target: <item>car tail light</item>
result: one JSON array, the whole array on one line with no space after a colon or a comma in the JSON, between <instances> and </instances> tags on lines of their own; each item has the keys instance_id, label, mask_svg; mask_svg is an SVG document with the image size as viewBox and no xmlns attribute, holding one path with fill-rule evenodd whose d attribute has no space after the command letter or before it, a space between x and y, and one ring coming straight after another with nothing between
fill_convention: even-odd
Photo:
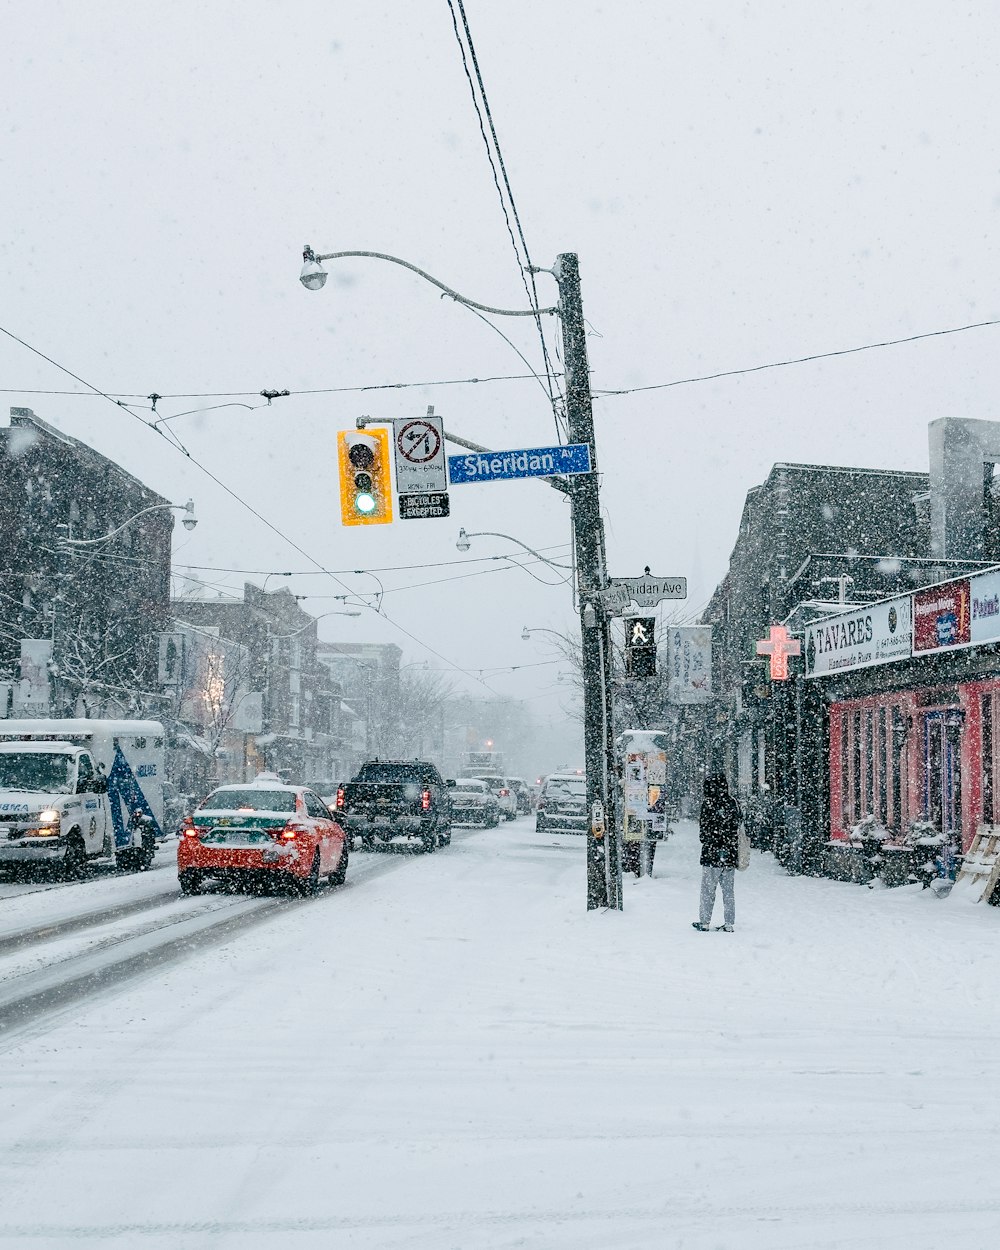
<instances>
[{"instance_id":1,"label":"car tail light","mask_svg":"<svg viewBox=\"0 0 1000 1250\"><path fill-rule=\"evenodd\" d=\"M308 831L300 825L289 823L280 832L280 838L284 840L291 840Z\"/></svg>"},{"instance_id":2,"label":"car tail light","mask_svg":"<svg viewBox=\"0 0 1000 1250\"><path fill-rule=\"evenodd\" d=\"M431 806L431 793L429 789L424 789L421 796L421 806L423 811L428 811Z\"/></svg>"},{"instance_id":3,"label":"car tail light","mask_svg":"<svg viewBox=\"0 0 1000 1250\"><path fill-rule=\"evenodd\" d=\"M345 798L345 790L343 786L337 788L335 804L337 809L343 809Z\"/></svg>"},{"instance_id":4,"label":"car tail light","mask_svg":"<svg viewBox=\"0 0 1000 1250\"><path fill-rule=\"evenodd\" d=\"M192 817L189 815L183 818L181 831L183 836L196 838L203 832L202 828L195 825Z\"/></svg>"},{"instance_id":5,"label":"car tail light","mask_svg":"<svg viewBox=\"0 0 1000 1250\"><path fill-rule=\"evenodd\" d=\"M510 794L510 790L506 788L501 788L498 792L500 797L508 797Z\"/></svg>"}]
</instances>

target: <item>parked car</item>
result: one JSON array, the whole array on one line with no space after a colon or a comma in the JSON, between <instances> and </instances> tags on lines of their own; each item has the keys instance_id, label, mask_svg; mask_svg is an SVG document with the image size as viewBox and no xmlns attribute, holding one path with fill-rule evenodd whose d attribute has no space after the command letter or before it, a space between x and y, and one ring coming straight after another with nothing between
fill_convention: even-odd
<instances>
[{"instance_id":1,"label":"parked car","mask_svg":"<svg viewBox=\"0 0 1000 1250\"><path fill-rule=\"evenodd\" d=\"M510 777L508 781L515 794L518 814L530 814L533 804L531 792L526 782L521 777Z\"/></svg>"},{"instance_id":2,"label":"parked car","mask_svg":"<svg viewBox=\"0 0 1000 1250\"><path fill-rule=\"evenodd\" d=\"M575 773L553 773L544 780L536 808L536 831L587 832L588 818L586 806L586 779Z\"/></svg>"},{"instance_id":3,"label":"parked car","mask_svg":"<svg viewBox=\"0 0 1000 1250\"><path fill-rule=\"evenodd\" d=\"M424 850L430 852L451 842L451 804L450 791L434 764L418 760L397 761L372 760L364 763L354 779L338 788L335 812L350 834L360 836L366 849L390 842L401 836L418 839Z\"/></svg>"},{"instance_id":4,"label":"parked car","mask_svg":"<svg viewBox=\"0 0 1000 1250\"><path fill-rule=\"evenodd\" d=\"M498 800L486 782L476 778L460 778L449 784L452 803L452 819L457 824L478 824L488 828L495 828L499 825L501 814Z\"/></svg>"},{"instance_id":5,"label":"parked car","mask_svg":"<svg viewBox=\"0 0 1000 1250\"><path fill-rule=\"evenodd\" d=\"M479 774L479 779L485 782L497 799L502 816L509 821L517 818L518 810L516 795L508 778L497 776Z\"/></svg>"},{"instance_id":6,"label":"parked car","mask_svg":"<svg viewBox=\"0 0 1000 1250\"><path fill-rule=\"evenodd\" d=\"M349 847L345 832L318 795L305 787L287 785L279 781L259 778L251 784L221 786L208 795L184 823L177 856L180 888L185 894L199 893L206 878L230 880L246 888L258 888L281 883L304 893L314 893L323 877L333 884L343 884L347 874Z\"/></svg>"}]
</instances>

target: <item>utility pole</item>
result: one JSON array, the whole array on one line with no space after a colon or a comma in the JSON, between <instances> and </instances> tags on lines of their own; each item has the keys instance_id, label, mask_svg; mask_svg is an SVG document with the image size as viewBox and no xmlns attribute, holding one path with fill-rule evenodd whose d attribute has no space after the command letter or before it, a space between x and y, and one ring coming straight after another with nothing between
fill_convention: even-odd
<instances>
[{"instance_id":1,"label":"utility pole","mask_svg":"<svg viewBox=\"0 0 1000 1250\"><path fill-rule=\"evenodd\" d=\"M589 445L592 472L571 478L570 493L578 578L584 698L584 738L588 822L596 801L602 805L605 815L604 833L599 836L587 825L587 910L604 907L621 908L621 867L617 820L616 772L614 768L611 714L611 653L609 620L599 593L608 586L603 522L601 517L589 369L578 260L575 253L559 254L552 271L558 284L563 349L568 442Z\"/></svg>"}]
</instances>

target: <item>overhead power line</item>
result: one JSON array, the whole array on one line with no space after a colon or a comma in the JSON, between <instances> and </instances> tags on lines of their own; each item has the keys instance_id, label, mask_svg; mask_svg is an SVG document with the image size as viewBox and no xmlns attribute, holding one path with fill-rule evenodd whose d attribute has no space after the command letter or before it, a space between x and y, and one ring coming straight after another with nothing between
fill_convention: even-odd
<instances>
[{"instance_id":1,"label":"overhead power line","mask_svg":"<svg viewBox=\"0 0 1000 1250\"><path fill-rule=\"evenodd\" d=\"M932 338L954 335L976 330L1000 326L999 318L892 339L881 340L856 346L763 363L755 366L723 370L654 384L619 388L595 388L592 392L593 398L610 398L712 381L907 344ZM471 385L510 381L539 381L539 374L532 372L521 375L503 375L409 382L378 383L359 386L322 388L288 391L288 397L444 386ZM86 391L1 387L0 394L57 396L83 398L103 397L119 407L125 407L124 400L150 399L149 394L102 391L94 387ZM234 392L181 392L159 394L157 399L234 399L260 396L260 391L247 390ZM65 372L74 375L1 326L0 331ZM173 414L168 420L187 414Z\"/></svg>"},{"instance_id":2,"label":"overhead power line","mask_svg":"<svg viewBox=\"0 0 1000 1250\"><path fill-rule=\"evenodd\" d=\"M525 292L535 313L534 319L541 346L547 390L557 434L561 436L559 405L552 385L553 371L540 313L534 269L514 197L466 13L463 0L447 0L464 70L506 225ZM465 37L464 44L456 15L456 1ZM469 68L470 58L475 75L475 84ZM516 226L517 239L511 221L511 215ZM490 136L485 132L488 123Z\"/></svg>"},{"instance_id":3,"label":"overhead power line","mask_svg":"<svg viewBox=\"0 0 1000 1250\"><path fill-rule=\"evenodd\" d=\"M895 339L883 340L849 348L829 351L742 368L722 371L667 382L620 389L595 389L592 393L595 398L606 398L664 389L748 374L906 344L930 338L951 335L1000 325L1000 318L956 327L927 332Z\"/></svg>"},{"instance_id":4,"label":"overhead power line","mask_svg":"<svg viewBox=\"0 0 1000 1250\"><path fill-rule=\"evenodd\" d=\"M278 397L284 397L410 389L433 387L488 384L497 382L538 380L538 373L532 372L524 375L495 375L475 377L380 383L338 387L314 388L282 391ZM93 398L96 393L113 400L142 400L152 398L152 393L97 392L92 388L86 391L75 391L8 387L0 389L0 394L18 394ZM156 394L157 400L181 399L237 399L258 397L264 393L256 389L235 392L167 393ZM16 341L27 347L22 340L10 335Z\"/></svg>"}]
</instances>

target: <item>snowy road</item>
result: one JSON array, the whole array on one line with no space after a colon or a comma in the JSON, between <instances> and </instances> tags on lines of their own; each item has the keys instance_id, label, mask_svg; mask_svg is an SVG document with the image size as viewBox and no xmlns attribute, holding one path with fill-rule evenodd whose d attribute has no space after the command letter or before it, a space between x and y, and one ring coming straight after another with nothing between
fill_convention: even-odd
<instances>
[{"instance_id":1,"label":"snowy road","mask_svg":"<svg viewBox=\"0 0 1000 1250\"><path fill-rule=\"evenodd\" d=\"M321 1247L591 1250L643 1247L863 1250L993 1246L1000 1215L994 1168L1000 1145L989 1101L1000 1035L994 956L1000 912L907 889L888 892L786 877L762 856L739 878L736 934L693 932L698 872L691 828L660 848L654 881L627 880L625 915L584 913L582 843L576 836L536 835L527 819L499 830L465 834L433 857L357 857L349 886L293 907L218 944L32 1027L29 1040L0 1054L0 1246L250 1250Z\"/></svg>"}]
</instances>

